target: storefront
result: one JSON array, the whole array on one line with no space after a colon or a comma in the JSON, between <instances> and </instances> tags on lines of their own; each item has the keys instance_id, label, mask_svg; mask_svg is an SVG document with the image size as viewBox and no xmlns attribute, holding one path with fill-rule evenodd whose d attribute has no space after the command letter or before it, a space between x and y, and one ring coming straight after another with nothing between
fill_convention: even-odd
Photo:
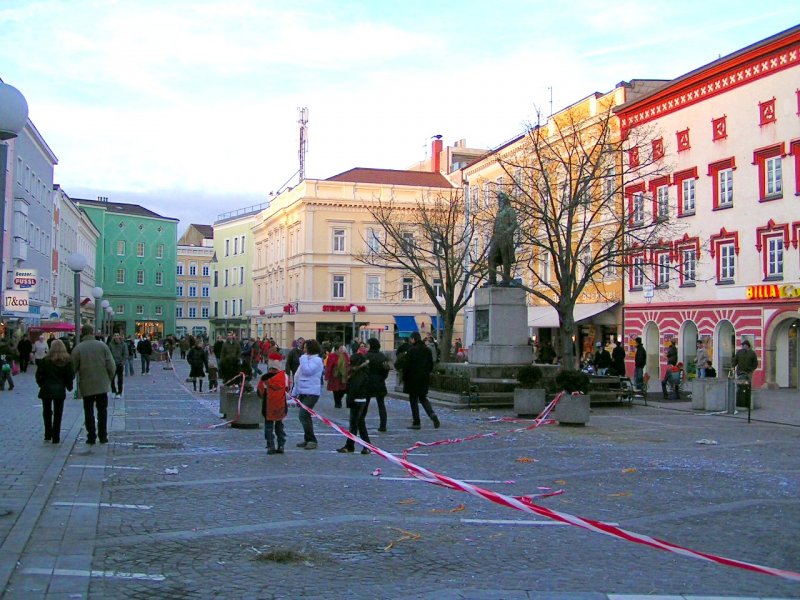
<instances>
[{"instance_id":1,"label":"storefront","mask_svg":"<svg viewBox=\"0 0 800 600\"><path fill-rule=\"evenodd\" d=\"M716 303L671 303L667 305L629 305L624 308L624 333L629 352L628 372L633 372L632 342L637 336L641 337L648 354L647 371L651 378L659 378L665 366L664 354L667 341L671 340L676 343L679 360L684 363L691 377L696 371L695 359L698 341L704 344L719 376L727 376L733 357L744 339L749 340L759 359L759 368L753 376L753 385L759 387L798 388L798 374L800 370L800 353L798 349L798 333L800 329L800 283L787 284L742 286L734 291L742 300Z\"/></svg>"},{"instance_id":2,"label":"storefront","mask_svg":"<svg viewBox=\"0 0 800 600\"><path fill-rule=\"evenodd\" d=\"M621 310L617 302L598 302L586 304L576 304L573 312L576 328L573 338L573 345L578 361L595 353L595 343L600 342L605 346L611 348L620 334ZM560 333L560 324L558 314L552 306L528 306L529 336L533 345L537 347L544 343L550 343L558 357L562 355L563 343Z\"/></svg>"}]
</instances>

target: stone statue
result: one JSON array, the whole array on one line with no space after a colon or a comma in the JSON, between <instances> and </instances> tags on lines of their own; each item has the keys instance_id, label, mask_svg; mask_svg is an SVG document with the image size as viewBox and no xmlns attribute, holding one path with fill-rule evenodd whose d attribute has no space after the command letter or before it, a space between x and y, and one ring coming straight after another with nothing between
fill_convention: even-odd
<instances>
[{"instance_id":1,"label":"stone statue","mask_svg":"<svg viewBox=\"0 0 800 600\"><path fill-rule=\"evenodd\" d=\"M514 244L514 238L518 224L515 211L511 205L509 195L501 191L497 194L498 204L498 211L495 219L489 251L489 276L488 285L497 286L497 266L502 266L500 286L510 286L512 281L512 269L515 261Z\"/></svg>"}]
</instances>

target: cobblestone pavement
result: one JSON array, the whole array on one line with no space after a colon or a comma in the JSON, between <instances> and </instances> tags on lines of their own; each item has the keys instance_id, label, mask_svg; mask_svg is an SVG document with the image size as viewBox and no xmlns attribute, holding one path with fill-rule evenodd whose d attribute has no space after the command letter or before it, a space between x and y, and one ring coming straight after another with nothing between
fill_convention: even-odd
<instances>
[{"instance_id":1,"label":"cobblestone pavement","mask_svg":"<svg viewBox=\"0 0 800 600\"><path fill-rule=\"evenodd\" d=\"M113 402L109 445L85 446L77 401L69 401L61 448L42 443L31 373L19 378L14 393L0 392L0 400L14 408L0 428L4 453L2 502L13 514L0 519L2 565L6 570L4 598L200 598L511 599L524 598L601 599L735 597L800 598L800 583L689 559L519 513L458 492L414 480L378 456L335 453L344 440L317 422L319 449L308 451L294 447L302 438L295 407L289 412L287 454L266 456L262 431L219 427L216 394L194 394L186 387L187 363L177 359L174 373L153 362L151 375L126 378L124 398ZM800 469L797 428L636 406L595 409L585 429L554 426L418 451L411 460L430 469L510 495L537 493L541 486L565 490L563 495L539 501L549 508L612 523L700 551L800 572ZM406 402L389 400L389 432L377 434L375 406L367 419L374 444L397 453L419 440L428 441L513 429L521 425L492 420L511 411L454 411L437 407L443 426L435 431L425 419L421 431L408 431L409 411ZM347 410L335 408L328 392L317 406L322 413L344 425Z\"/></svg>"}]
</instances>

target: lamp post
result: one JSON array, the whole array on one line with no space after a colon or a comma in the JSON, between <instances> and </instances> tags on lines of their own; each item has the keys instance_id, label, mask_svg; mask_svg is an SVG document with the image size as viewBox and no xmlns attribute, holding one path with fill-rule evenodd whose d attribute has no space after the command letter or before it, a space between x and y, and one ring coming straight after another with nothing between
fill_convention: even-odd
<instances>
[{"instance_id":1,"label":"lamp post","mask_svg":"<svg viewBox=\"0 0 800 600\"><path fill-rule=\"evenodd\" d=\"M4 288L5 270L3 252L5 221L6 176L7 170L8 146L4 141L17 137L24 127L28 117L28 107L25 99L21 92L14 87L0 81L0 297Z\"/></svg>"},{"instance_id":2,"label":"lamp post","mask_svg":"<svg viewBox=\"0 0 800 600\"><path fill-rule=\"evenodd\" d=\"M351 305L349 310L352 316L352 341L353 347L355 347L356 335L356 316L359 312L359 308L355 305Z\"/></svg>"},{"instance_id":3,"label":"lamp post","mask_svg":"<svg viewBox=\"0 0 800 600\"><path fill-rule=\"evenodd\" d=\"M95 321L94 328L96 331L99 327L102 319L101 312L101 299L103 295L104 291L102 287L97 286L92 289L92 295L95 300L94 302L95 306Z\"/></svg>"},{"instance_id":4,"label":"lamp post","mask_svg":"<svg viewBox=\"0 0 800 600\"><path fill-rule=\"evenodd\" d=\"M109 306L106 310L107 316L107 322L108 328L107 337L111 336L113 332L113 318L115 313L113 309Z\"/></svg>"},{"instance_id":5,"label":"lamp post","mask_svg":"<svg viewBox=\"0 0 800 600\"><path fill-rule=\"evenodd\" d=\"M100 305L101 307L101 322L96 326L96 330L99 330L101 335L104 335L105 333L108 311L110 307L110 303L107 299L103 299Z\"/></svg>"},{"instance_id":6,"label":"lamp post","mask_svg":"<svg viewBox=\"0 0 800 600\"><path fill-rule=\"evenodd\" d=\"M73 271L74 275L74 312L75 338L78 342L80 338L81 317L80 308L81 272L86 268L88 261L81 253L74 253L69 257L67 262L69 269Z\"/></svg>"}]
</instances>

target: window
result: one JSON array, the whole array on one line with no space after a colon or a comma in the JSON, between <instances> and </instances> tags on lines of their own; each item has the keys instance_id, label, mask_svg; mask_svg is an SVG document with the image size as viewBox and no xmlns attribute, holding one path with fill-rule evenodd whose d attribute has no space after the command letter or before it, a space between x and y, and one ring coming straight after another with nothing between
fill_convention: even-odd
<instances>
[{"instance_id":1,"label":"window","mask_svg":"<svg viewBox=\"0 0 800 600\"><path fill-rule=\"evenodd\" d=\"M210 289L208 285L203 285L201 288L201 297L206 298L210 297Z\"/></svg>"},{"instance_id":2,"label":"window","mask_svg":"<svg viewBox=\"0 0 800 600\"><path fill-rule=\"evenodd\" d=\"M413 291L414 293L413 284L413 278L409 277L402 277L402 300L413 300Z\"/></svg>"},{"instance_id":3,"label":"window","mask_svg":"<svg viewBox=\"0 0 800 600\"><path fill-rule=\"evenodd\" d=\"M240 266L239 269L239 285L244 285L244 266Z\"/></svg>"},{"instance_id":4,"label":"window","mask_svg":"<svg viewBox=\"0 0 800 600\"><path fill-rule=\"evenodd\" d=\"M766 239L766 246L767 250L766 261L766 268L765 273L767 278L783 278L783 253L784 247L783 242L783 238L779 236L773 236Z\"/></svg>"},{"instance_id":5,"label":"window","mask_svg":"<svg viewBox=\"0 0 800 600\"><path fill-rule=\"evenodd\" d=\"M144 270L137 270L136 273L136 284L139 285L144 285L145 281Z\"/></svg>"},{"instance_id":6,"label":"window","mask_svg":"<svg viewBox=\"0 0 800 600\"><path fill-rule=\"evenodd\" d=\"M696 280L696 267L697 253L695 249L687 249L681 251L681 285L693 285Z\"/></svg>"},{"instance_id":7,"label":"window","mask_svg":"<svg viewBox=\"0 0 800 600\"><path fill-rule=\"evenodd\" d=\"M191 263L189 267L189 276L196 276L197 274L197 265L193 263Z\"/></svg>"},{"instance_id":8,"label":"window","mask_svg":"<svg viewBox=\"0 0 800 600\"><path fill-rule=\"evenodd\" d=\"M177 265L176 272L177 276L183 276L184 274L184 267L183 263L177 263Z\"/></svg>"},{"instance_id":9,"label":"window","mask_svg":"<svg viewBox=\"0 0 800 600\"><path fill-rule=\"evenodd\" d=\"M228 316L229 314L228 304L228 300L224 300L223 303L223 316Z\"/></svg>"},{"instance_id":10,"label":"window","mask_svg":"<svg viewBox=\"0 0 800 600\"><path fill-rule=\"evenodd\" d=\"M608 245L606 253L607 259L606 266L604 270L604 278L614 279L617 275L617 265L619 250L617 242L612 240Z\"/></svg>"},{"instance_id":11,"label":"window","mask_svg":"<svg viewBox=\"0 0 800 600\"><path fill-rule=\"evenodd\" d=\"M411 232L402 232L402 242L403 250L408 251L412 250L414 247L414 234Z\"/></svg>"},{"instance_id":12,"label":"window","mask_svg":"<svg viewBox=\"0 0 800 600\"><path fill-rule=\"evenodd\" d=\"M176 287L176 297L183 297L184 293L184 288L183 284L178 284Z\"/></svg>"},{"instance_id":13,"label":"window","mask_svg":"<svg viewBox=\"0 0 800 600\"><path fill-rule=\"evenodd\" d=\"M141 258L145 256L145 243L143 242L138 242L137 245L137 252L136 256Z\"/></svg>"},{"instance_id":14,"label":"window","mask_svg":"<svg viewBox=\"0 0 800 600\"><path fill-rule=\"evenodd\" d=\"M677 189L678 199L677 205L678 207L678 216L687 216L695 213L696 205L696 190L697 168L693 168L678 172L674 174L673 179Z\"/></svg>"},{"instance_id":15,"label":"window","mask_svg":"<svg viewBox=\"0 0 800 600\"><path fill-rule=\"evenodd\" d=\"M181 305L176 305L176 309L175 314L176 318L182 318L183 316L183 306Z\"/></svg>"},{"instance_id":16,"label":"window","mask_svg":"<svg viewBox=\"0 0 800 600\"><path fill-rule=\"evenodd\" d=\"M164 257L164 244L157 244L156 258L161 259Z\"/></svg>"},{"instance_id":17,"label":"window","mask_svg":"<svg viewBox=\"0 0 800 600\"><path fill-rule=\"evenodd\" d=\"M713 209L728 208L733 205L733 171L735 168L735 162L733 157L714 163L708 165L708 175L712 177L713 199Z\"/></svg>"},{"instance_id":18,"label":"window","mask_svg":"<svg viewBox=\"0 0 800 600\"><path fill-rule=\"evenodd\" d=\"M119 284L124 284L125 282L125 270L123 269L117 269L116 274L116 283Z\"/></svg>"},{"instance_id":19,"label":"window","mask_svg":"<svg viewBox=\"0 0 800 600\"><path fill-rule=\"evenodd\" d=\"M118 314L124 314L125 310L125 305L123 304L119 304L115 306L115 313Z\"/></svg>"},{"instance_id":20,"label":"window","mask_svg":"<svg viewBox=\"0 0 800 600\"><path fill-rule=\"evenodd\" d=\"M228 287L229 285L229 271L230 270L226 269L224 271L224 287Z\"/></svg>"},{"instance_id":21,"label":"window","mask_svg":"<svg viewBox=\"0 0 800 600\"><path fill-rule=\"evenodd\" d=\"M239 314L242 315L243 315L243 300L241 297L238 301L239 307ZM244 240L244 237L242 237L242 240Z\"/></svg>"},{"instance_id":22,"label":"window","mask_svg":"<svg viewBox=\"0 0 800 600\"><path fill-rule=\"evenodd\" d=\"M434 293L434 297L444 297L444 293L443 282L441 278L435 278L432 282L432 286Z\"/></svg>"},{"instance_id":23,"label":"window","mask_svg":"<svg viewBox=\"0 0 800 600\"><path fill-rule=\"evenodd\" d=\"M202 276L205 277L209 277L210 275L209 265L203 265L202 268Z\"/></svg>"},{"instance_id":24,"label":"window","mask_svg":"<svg viewBox=\"0 0 800 600\"><path fill-rule=\"evenodd\" d=\"M216 287L214 288L219 287L219 276L218 278L219 273L218 271L214 271L213 282L213 286Z\"/></svg>"},{"instance_id":25,"label":"window","mask_svg":"<svg viewBox=\"0 0 800 600\"><path fill-rule=\"evenodd\" d=\"M735 277L735 251L733 243L725 243L720 245L719 249L720 263L720 270L719 280L732 281Z\"/></svg>"},{"instance_id":26,"label":"window","mask_svg":"<svg viewBox=\"0 0 800 600\"><path fill-rule=\"evenodd\" d=\"M345 299L345 275L334 275L333 278L332 297L335 299Z\"/></svg>"},{"instance_id":27,"label":"window","mask_svg":"<svg viewBox=\"0 0 800 600\"><path fill-rule=\"evenodd\" d=\"M643 192L640 191L633 194L632 215L632 221L639 224L644 222L644 197Z\"/></svg>"},{"instance_id":28,"label":"window","mask_svg":"<svg viewBox=\"0 0 800 600\"><path fill-rule=\"evenodd\" d=\"M759 198L761 201L777 199L783 197L782 158L785 154L784 148L784 144L782 143L776 145L754 151L753 164L757 165L759 177Z\"/></svg>"},{"instance_id":29,"label":"window","mask_svg":"<svg viewBox=\"0 0 800 600\"><path fill-rule=\"evenodd\" d=\"M188 317L193 319L198 317L197 316L197 307L193 306L189 306L188 309Z\"/></svg>"},{"instance_id":30,"label":"window","mask_svg":"<svg viewBox=\"0 0 800 600\"><path fill-rule=\"evenodd\" d=\"M209 308L208 306L205 306L201 307L201 318L209 318Z\"/></svg>"},{"instance_id":31,"label":"window","mask_svg":"<svg viewBox=\"0 0 800 600\"><path fill-rule=\"evenodd\" d=\"M197 285L194 283L190 283L188 287L188 296L191 298L196 298L197 296Z\"/></svg>"},{"instance_id":32,"label":"window","mask_svg":"<svg viewBox=\"0 0 800 600\"><path fill-rule=\"evenodd\" d=\"M605 171L605 195L607 199L612 198L616 189L616 172L615 167L611 167Z\"/></svg>"},{"instance_id":33,"label":"window","mask_svg":"<svg viewBox=\"0 0 800 600\"><path fill-rule=\"evenodd\" d=\"M126 244L125 240L118 240L117 243L117 255L124 256L126 248Z\"/></svg>"},{"instance_id":34,"label":"window","mask_svg":"<svg viewBox=\"0 0 800 600\"><path fill-rule=\"evenodd\" d=\"M545 284L549 283L550 279L550 254L546 252L540 256L539 261L539 266L538 277L541 282Z\"/></svg>"},{"instance_id":35,"label":"window","mask_svg":"<svg viewBox=\"0 0 800 600\"><path fill-rule=\"evenodd\" d=\"M155 315L158 316L162 316L163 314L163 306L159 306L161 305L155 307Z\"/></svg>"},{"instance_id":36,"label":"window","mask_svg":"<svg viewBox=\"0 0 800 600\"><path fill-rule=\"evenodd\" d=\"M239 238L237 237L238 238L234 238L233 253L235 255L236 255L240 252L238 252L239 243Z\"/></svg>"},{"instance_id":37,"label":"window","mask_svg":"<svg viewBox=\"0 0 800 600\"><path fill-rule=\"evenodd\" d=\"M656 189L656 212L658 220L666 220L669 215L669 186L665 184L663 185L659 185Z\"/></svg>"},{"instance_id":38,"label":"window","mask_svg":"<svg viewBox=\"0 0 800 600\"><path fill-rule=\"evenodd\" d=\"M582 251L579 259L580 263L580 278L582 279L587 277L589 273L593 266L593 257L592 250L590 246L586 246Z\"/></svg>"},{"instance_id":39,"label":"window","mask_svg":"<svg viewBox=\"0 0 800 600\"><path fill-rule=\"evenodd\" d=\"M367 300L381 300L380 276L370 275L367 278Z\"/></svg>"},{"instance_id":40,"label":"window","mask_svg":"<svg viewBox=\"0 0 800 600\"><path fill-rule=\"evenodd\" d=\"M339 253L343 253L345 250L345 229L333 229L333 252Z\"/></svg>"},{"instance_id":41,"label":"window","mask_svg":"<svg viewBox=\"0 0 800 600\"><path fill-rule=\"evenodd\" d=\"M224 256L229 256L230 252L230 241L231 240L227 239L224 242Z\"/></svg>"},{"instance_id":42,"label":"window","mask_svg":"<svg viewBox=\"0 0 800 600\"><path fill-rule=\"evenodd\" d=\"M136 305L136 314L139 315L143 315L144 313L144 306L140 304Z\"/></svg>"},{"instance_id":43,"label":"window","mask_svg":"<svg viewBox=\"0 0 800 600\"><path fill-rule=\"evenodd\" d=\"M633 258L632 281L632 288L639 289L643 287L645 279L644 262L644 256L637 256Z\"/></svg>"},{"instance_id":44,"label":"window","mask_svg":"<svg viewBox=\"0 0 800 600\"><path fill-rule=\"evenodd\" d=\"M245 235L241 235L240 238L240 245L241 253L244 253L245 251Z\"/></svg>"},{"instance_id":45,"label":"window","mask_svg":"<svg viewBox=\"0 0 800 600\"><path fill-rule=\"evenodd\" d=\"M380 240L378 232L372 228L367 229L367 248L369 253L377 254L380 250Z\"/></svg>"},{"instance_id":46,"label":"window","mask_svg":"<svg viewBox=\"0 0 800 600\"><path fill-rule=\"evenodd\" d=\"M660 252L657 256L657 283L659 287L669 287L670 271L670 259L669 252Z\"/></svg>"}]
</instances>

